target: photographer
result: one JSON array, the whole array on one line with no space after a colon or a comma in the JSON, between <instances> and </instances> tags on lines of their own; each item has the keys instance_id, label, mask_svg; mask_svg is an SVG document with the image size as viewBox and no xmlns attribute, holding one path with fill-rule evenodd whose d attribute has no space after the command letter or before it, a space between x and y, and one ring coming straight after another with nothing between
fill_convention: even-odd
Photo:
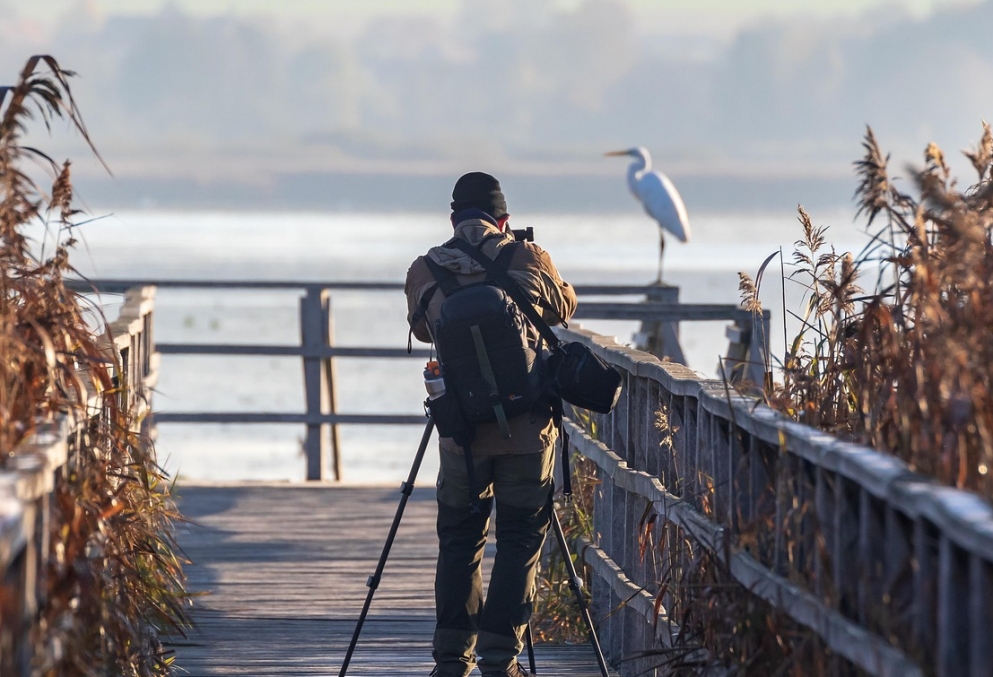
<instances>
[{"instance_id":1,"label":"photographer","mask_svg":"<svg viewBox=\"0 0 993 677\"><path fill-rule=\"evenodd\" d=\"M435 585L437 622L433 641L436 676L465 677L477 663L484 677L527 675L516 659L523 647L522 633L530 617L535 590L535 570L548 524L554 450L556 435L550 403L543 400L528 411L474 427L467 468L466 445L444 436L440 440L440 470L437 484L439 553ZM496 260L505 247L514 247L502 260L510 277L517 282L549 324L564 322L572 316L577 302L573 288L562 280L547 253L531 242L517 243L509 228L507 206L498 181L488 174L476 172L464 175L455 184L451 206L454 237L474 245L488 258ZM483 283L489 279L482 265L452 243L454 239L416 259L408 270L405 288L412 334L429 344L446 296L438 287L436 270L439 266L452 273L460 286ZM484 602L480 568L494 499L496 503L497 553ZM540 353L539 335L529 323L523 323L530 347Z\"/></svg>"}]
</instances>

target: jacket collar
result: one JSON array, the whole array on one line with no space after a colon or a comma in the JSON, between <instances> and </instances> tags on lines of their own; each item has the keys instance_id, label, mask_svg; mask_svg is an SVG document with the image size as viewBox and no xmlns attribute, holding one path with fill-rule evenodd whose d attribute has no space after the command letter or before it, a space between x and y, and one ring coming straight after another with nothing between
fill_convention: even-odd
<instances>
[{"instance_id":1,"label":"jacket collar","mask_svg":"<svg viewBox=\"0 0 993 677\"><path fill-rule=\"evenodd\" d=\"M493 237L497 239L504 237L508 237L508 233L502 233L496 225L487 219L475 218L470 218L456 222L454 235L474 245L478 245L485 239Z\"/></svg>"},{"instance_id":2,"label":"jacket collar","mask_svg":"<svg viewBox=\"0 0 993 677\"><path fill-rule=\"evenodd\" d=\"M483 210L476 208L467 208L455 213L452 219L455 224L471 219L479 219L484 220L499 228L498 221L491 215Z\"/></svg>"},{"instance_id":3,"label":"jacket collar","mask_svg":"<svg viewBox=\"0 0 993 677\"><path fill-rule=\"evenodd\" d=\"M511 233L501 233L498 227L488 219L474 218L468 218L457 223L455 227L455 236L473 245L479 245L485 239L490 238L497 240L504 238L512 238ZM470 274L486 272L484 268L467 254L459 250L441 245L431 249L428 254L435 262L459 274Z\"/></svg>"}]
</instances>

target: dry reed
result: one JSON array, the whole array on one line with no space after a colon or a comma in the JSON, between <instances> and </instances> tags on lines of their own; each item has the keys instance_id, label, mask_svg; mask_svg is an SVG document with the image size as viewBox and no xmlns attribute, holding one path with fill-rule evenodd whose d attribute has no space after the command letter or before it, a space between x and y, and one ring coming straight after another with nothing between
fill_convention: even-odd
<instances>
[{"instance_id":1,"label":"dry reed","mask_svg":"<svg viewBox=\"0 0 993 677\"><path fill-rule=\"evenodd\" d=\"M808 215L800 208L803 237L795 246L793 279L807 287L805 308L791 315L800 322L800 330L784 355L781 383L766 394L772 405L798 420L901 457L915 470L949 484L993 497L993 346L988 334L993 322L993 247L991 241L993 194L993 136L986 123L976 149L965 152L978 176L976 183L960 191L940 149L932 143L925 150L923 168L909 170L915 193L899 191L889 174L888 161L870 128L864 137L864 157L856 163L860 183L855 195L872 235L870 244L856 256L838 254L826 245L824 229L814 227ZM857 285L860 272L878 271L872 291L865 294ZM746 293L746 302L754 302L758 293Z\"/></svg>"},{"instance_id":2,"label":"dry reed","mask_svg":"<svg viewBox=\"0 0 993 677\"><path fill-rule=\"evenodd\" d=\"M575 594L569 586L568 570L553 534L549 532L544 548L544 554L536 580L536 592L532 622L532 628L536 642L561 643L582 643L588 641L588 635ZM569 501L561 500L556 509L559 515L567 542L572 543L580 536L592 541L593 496L597 483L594 464L573 453L570 465L572 470L571 481L573 493ZM581 557L574 550L570 557L578 573L586 579L582 592L589 603L588 590L590 589L587 569ZM591 435L596 436L596 425L590 414L573 408L573 420L580 421ZM569 449L562 448L559 453L572 453Z\"/></svg>"},{"instance_id":3,"label":"dry reed","mask_svg":"<svg viewBox=\"0 0 993 677\"><path fill-rule=\"evenodd\" d=\"M45 562L42 601L35 635L34 674L48 676L132 675L147 676L168 674L171 661L161 642L162 633L182 630L187 625L183 571L173 536L173 523L179 519L164 472L156 464L151 441L140 433L138 393L131 393L113 377L122 370L107 338L86 323L85 301L65 286L63 276L74 271L69 261L73 238L75 211L69 161L59 164L41 151L22 144L30 121L39 117L48 128L53 120L64 119L93 147L69 88L70 73L49 56L33 56L26 64L16 85L0 89L0 356L0 455L5 463L39 423L67 413L80 424L67 465L58 475L53 500L50 561ZM55 239L54 251L47 258L35 256L25 230L41 224ZM51 189L43 191L31 168L37 165L51 173Z\"/></svg>"}]
</instances>

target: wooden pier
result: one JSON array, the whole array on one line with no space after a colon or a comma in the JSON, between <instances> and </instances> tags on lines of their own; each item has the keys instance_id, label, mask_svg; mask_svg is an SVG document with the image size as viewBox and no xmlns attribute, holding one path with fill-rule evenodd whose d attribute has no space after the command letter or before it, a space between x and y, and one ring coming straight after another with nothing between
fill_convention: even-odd
<instances>
[{"instance_id":1,"label":"wooden pier","mask_svg":"<svg viewBox=\"0 0 993 677\"><path fill-rule=\"evenodd\" d=\"M676 650L703 665L720 666L730 654L718 635L710 645L678 627L699 586L689 573L701 556L721 569L725 588L762 604L803 632L829 675L993 677L993 508L978 496L940 485L916 474L898 459L792 422L727 384L576 327L561 332L564 339L584 342L624 375L623 395L611 414L567 417L571 454L583 458L592 484L592 534L575 544L592 595L592 610L608 664L625 677L663 677L669 669L657 661ZM190 675L337 675L400 497L398 488L314 483L181 485L180 508L192 521L179 540L193 562L187 569L191 591L201 591L193 616L197 626L186 639L171 641L178 668ZM426 675L430 672L435 544L432 478L423 477L410 500L349 674ZM29 635L35 616L39 565L47 558L46 520L46 497L64 454L47 453L35 466L0 471L0 657L0 672L30 676ZM329 426L359 422L403 424L423 421L413 416L341 414L327 403L326 388L332 371L319 362L337 357L401 357L332 345L329 334L307 341L308 317L326 321L322 287L306 288L301 309L301 346L164 346L174 354L235 351L299 355L304 361L309 407L301 414L242 413L244 424L266 420L307 425L308 479L323 479ZM115 330L126 393L150 387L162 347L151 342L150 292L130 290ZM648 302L641 308L588 306L592 316L634 317L659 324L695 316L715 320L728 310ZM590 646L538 647L538 675L598 675ZM750 367L763 341L750 337L751 349L728 357ZM744 347L746 320L733 315L732 346ZM37 447L64 448L63 438L32 440ZM182 412L167 421L207 419ZM221 412L215 419L233 423L235 416Z\"/></svg>"},{"instance_id":2,"label":"wooden pier","mask_svg":"<svg viewBox=\"0 0 993 677\"><path fill-rule=\"evenodd\" d=\"M367 592L365 581L374 570L400 497L398 488L285 484L200 485L180 487L180 507L191 523L180 531L180 543L193 564L187 568L191 590L206 593L195 601L195 628L185 640L172 641L177 667L190 677L231 675L336 676ZM416 487L407 505L399 531L348 673L352 675L428 676L434 664L430 656L433 627L433 583L437 547L434 529L436 506L431 478L424 478L425 487ZM565 646L541 645L535 648L538 675L599 677L599 670L589 644ZM493 558L492 537L486 559Z\"/></svg>"}]
</instances>

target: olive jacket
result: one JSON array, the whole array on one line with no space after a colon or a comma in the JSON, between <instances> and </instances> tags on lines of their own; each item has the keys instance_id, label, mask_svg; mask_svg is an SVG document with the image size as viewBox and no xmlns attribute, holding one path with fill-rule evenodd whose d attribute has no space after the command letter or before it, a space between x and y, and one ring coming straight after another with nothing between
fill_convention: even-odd
<instances>
[{"instance_id":1,"label":"olive jacket","mask_svg":"<svg viewBox=\"0 0 993 677\"><path fill-rule=\"evenodd\" d=\"M537 310L550 326L567 320L575 313L577 300L574 288L562 279L547 253L534 243L524 242L511 258L507 271L525 293L535 299ZM478 425L476 429L476 439L472 446L472 453L497 455L504 454L539 453L554 443L557 434L548 414L531 413L515 417L509 420L511 436L508 440L503 438L496 423ZM414 336L427 344L432 342L429 328L439 316L444 296L440 290L434 293L427 308L426 317L413 321L423 296L437 282L421 256L412 263L407 273L405 287L408 310L407 318ZM482 253L494 260L503 247L515 241L511 232L501 233L497 227L483 219L472 218L456 223L454 236L481 247ZM467 254L456 248L447 248L442 245L434 247L425 255L438 264L452 271L461 284L471 284L485 280L485 269ZM450 438L441 438L441 448L458 452L461 448ZM544 298L544 304L536 304L539 297ZM537 334L530 337L536 343Z\"/></svg>"}]
</instances>

